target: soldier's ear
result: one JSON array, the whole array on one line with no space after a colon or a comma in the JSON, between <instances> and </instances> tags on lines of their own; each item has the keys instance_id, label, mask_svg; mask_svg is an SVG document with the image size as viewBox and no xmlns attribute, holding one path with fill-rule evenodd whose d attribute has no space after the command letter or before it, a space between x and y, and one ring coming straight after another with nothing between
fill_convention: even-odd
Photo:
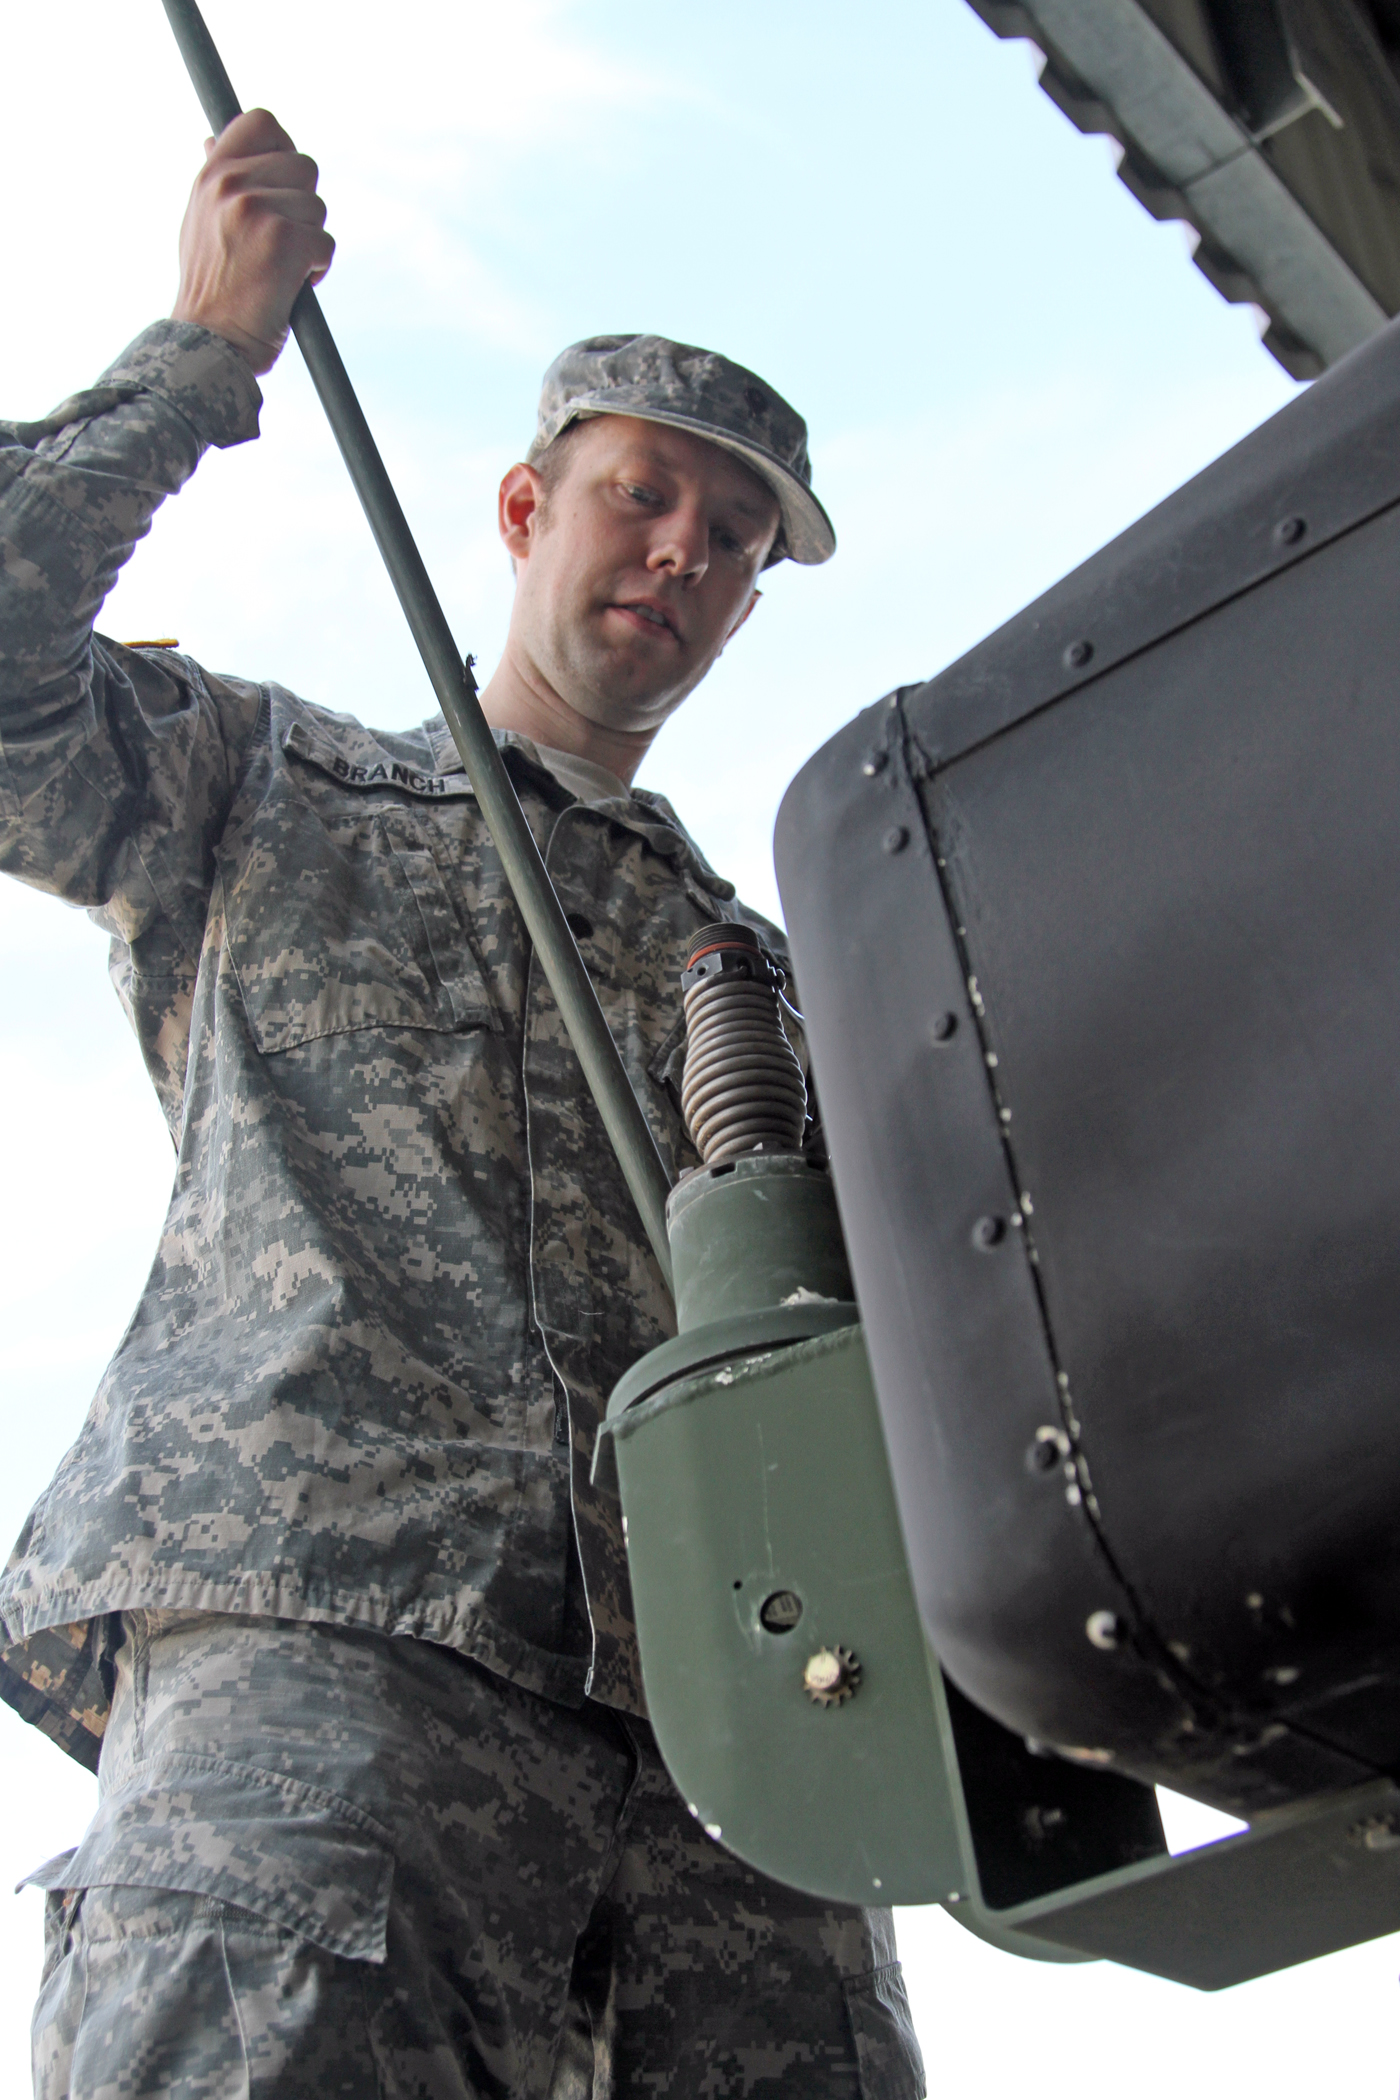
<instances>
[{"instance_id":1,"label":"soldier's ear","mask_svg":"<svg viewBox=\"0 0 1400 2100\"><path fill-rule=\"evenodd\" d=\"M735 620L729 631L721 648L720 654L747 621L763 594L758 588L754 588L743 610Z\"/></svg>"},{"instance_id":2,"label":"soldier's ear","mask_svg":"<svg viewBox=\"0 0 1400 2100\"><path fill-rule=\"evenodd\" d=\"M537 470L524 462L518 462L509 469L501 482L498 497L498 530L503 544L514 562L528 558L541 515L543 496L543 484Z\"/></svg>"}]
</instances>

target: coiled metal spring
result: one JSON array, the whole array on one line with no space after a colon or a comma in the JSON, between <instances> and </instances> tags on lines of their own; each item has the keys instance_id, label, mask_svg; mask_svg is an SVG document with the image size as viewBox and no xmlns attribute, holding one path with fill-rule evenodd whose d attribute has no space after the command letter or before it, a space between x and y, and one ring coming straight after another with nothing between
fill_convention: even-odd
<instances>
[{"instance_id":1,"label":"coiled metal spring","mask_svg":"<svg viewBox=\"0 0 1400 2100\"><path fill-rule=\"evenodd\" d=\"M800 1152L806 1116L806 1090L802 1070L780 1019L779 996L784 979L763 953L757 936L745 926L725 923L702 928L692 939L682 983L687 1030L687 1046L682 1089L682 1110L701 1159L708 1165L750 1152Z\"/></svg>"}]
</instances>

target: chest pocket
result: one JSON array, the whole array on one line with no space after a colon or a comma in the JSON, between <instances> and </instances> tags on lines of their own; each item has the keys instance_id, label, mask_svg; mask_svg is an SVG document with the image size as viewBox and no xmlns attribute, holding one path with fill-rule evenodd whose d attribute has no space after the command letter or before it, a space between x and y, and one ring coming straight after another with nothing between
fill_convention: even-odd
<instances>
[{"instance_id":1,"label":"chest pocket","mask_svg":"<svg viewBox=\"0 0 1400 2100\"><path fill-rule=\"evenodd\" d=\"M446 874L447 843L428 820L398 806L353 808L343 813L309 806L282 780L261 808L242 842L220 848L230 952L257 1048L268 1054L317 1038L367 1028L449 1031L501 1025Z\"/></svg>"}]
</instances>

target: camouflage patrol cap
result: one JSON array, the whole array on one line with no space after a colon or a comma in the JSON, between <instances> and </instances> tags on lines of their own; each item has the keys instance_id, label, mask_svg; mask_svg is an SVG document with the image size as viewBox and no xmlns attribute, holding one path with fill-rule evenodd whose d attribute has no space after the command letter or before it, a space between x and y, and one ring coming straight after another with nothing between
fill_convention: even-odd
<instances>
[{"instance_id":1,"label":"camouflage patrol cap","mask_svg":"<svg viewBox=\"0 0 1400 2100\"><path fill-rule=\"evenodd\" d=\"M804 565L825 562L835 550L835 535L827 514L812 492L805 421L773 389L753 373L715 353L651 334L596 336L570 346L552 363L543 380L536 436L526 457L532 465L572 421L607 414L627 415L689 431L736 456L771 489L780 504L781 524L770 561L788 557Z\"/></svg>"}]
</instances>

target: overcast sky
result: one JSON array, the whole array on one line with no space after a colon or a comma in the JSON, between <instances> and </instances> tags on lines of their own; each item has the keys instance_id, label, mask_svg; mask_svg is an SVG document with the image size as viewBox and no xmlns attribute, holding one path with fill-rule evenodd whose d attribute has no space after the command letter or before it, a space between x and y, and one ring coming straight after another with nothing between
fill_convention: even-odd
<instances>
[{"instance_id":1,"label":"overcast sky","mask_svg":"<svg viewBox=\"0 0 1400 2100\"><path fill-rule=\"evenodd\" d=\"M462 645L490 669L505 630L512 580L493 533L494 487L529 439L540 372L563 343L599 331L648 329L722 350L767 376L809 418L816 479L841 541L828 569L773 571L757 615L644 768L754 903L776 912L769 837L781 790L809 752L880 691L938 670L1292 396L1295 389L1259 345L1254 315L1225 305L1193 269L1182 229L1155 225L1116 182L1105 142L1081 139L1038 91L1028 48L997 43L960 0L878 1L855 12L830 0L709 0L702 12L543 0L404 0L395 8L211 0L206 14L244 103L265 102L320 162L339 252L323 301ZM0 1207L0 1372L9 1463L0 1471L0 1532L12 1538L72 1437L141 1287L167 1197L172 1152L104 972L103 942L78 914L0 885L0 1062L5 1200ZM176 232L205 129L156 0L13 10L6 23L7 108L0 144L10 305L0 340L0 414L35 416L95 374L174 297ZM901 1914L901 1940L932 2083L1045 2100L1218 2100L1267 2091L1273 2100L1396 2100L1398 1943L1391 1939L1211 1998L1104 1964L1048 1969L994 1953L936 1911ZM421 720L432 700L294 350L267 382L262 442L210 458L134 559L100 622L116 638L170 634L210 667L269 677L384 728ZM7 1711L0 1712L0 1891L81 1834L95 1783ZM0 2092L23 2091L27 2007L38 1972L39 1897L0 1898Z\"/></svg>"}]
</instances>

